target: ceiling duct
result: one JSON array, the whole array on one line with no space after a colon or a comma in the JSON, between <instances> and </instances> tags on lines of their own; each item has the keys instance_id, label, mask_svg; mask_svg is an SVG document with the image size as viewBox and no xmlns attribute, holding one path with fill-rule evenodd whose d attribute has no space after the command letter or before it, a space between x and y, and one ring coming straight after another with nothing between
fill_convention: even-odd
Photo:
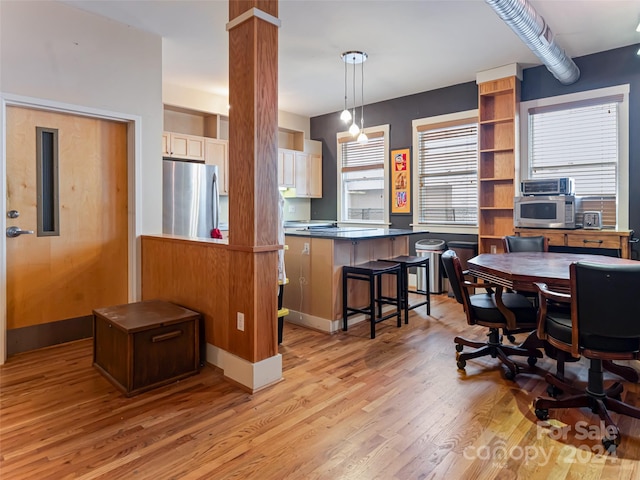
<instances>
[{"instance_id":1,"label":"ceiling duct","mask_svg":"<svg viewBox=\"0 0 640 480\"><path fill-rule=\"evenodd\" d=\"M565 85L572 84L579 79L580 71L573 61L555 41L553 34L545 21L526 0L485 0L503 20L522 40L545 65L555 78Z\"/></svg>"}]
</instances>

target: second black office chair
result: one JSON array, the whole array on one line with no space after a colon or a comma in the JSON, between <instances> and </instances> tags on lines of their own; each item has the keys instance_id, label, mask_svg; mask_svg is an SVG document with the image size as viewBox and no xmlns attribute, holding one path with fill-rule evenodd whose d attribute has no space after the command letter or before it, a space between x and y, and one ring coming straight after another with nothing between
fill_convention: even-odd
<instances>
[{"instance_id":1,"label":"second black office chair","mask_svg":"<svg viewBox=\"0 0 640 480\"><path fill-rule=\"evenodd\" d=\"M503 239L503 245L506 253L521 252L544 252L548 251L548 241L546 237L542 236L523 237L519 236L505 236Z\"/></svg>"},{"instance_id":2,"label":"second black office chair","mask_svg":"<svg viewBox=\"0 0 640 480\"><path fill-rule=\"evenodd\" d=\"M456 299L463 306L469 325L481 325L489 328L488 338L486 342L471 341L461 337L455 337L458 368L464 369L467 360L488 355L494 358L498 358L507 368L505 375L508 379L512 379L520 372L531 371L542 354L535 346L538 342L532 342L530 347L526 342L517 346L504 345L501 340L500 329L506 329L512 333L527 332L533 332L536 327L536 310L526 298L516 293L502 293L501 300L504 304L499 307L497 301L496 294L491 291L485 293L470 295L469 288L485 288L488 284L476 284L465 280L460 261L454 251L448 250L442 254L442 262ZM528 357L529 366L518 364L509 357L513 355ZM477 349L473 352L462 353L464 345ZM533 335L532 339L537 340Z\"/></svg>"},{"instance_id":3,"label":"second black office chair","mask_svg":"<svg viewBox=\"0 0 640 480\"><path fill-rule=\"evenodd\" d=\"M534 401L535 413L539 419L548 419L549 409L578 408L587 407L600 417L606 427L602 441L607 450L613 451L620 442L620 431L609 415L610 411L640 419L640 408L621 401L622 385L616 382L607 389L604 384L603 369L607 368L607 361L616 359L623 360L640 359L640 323L637 316L640 311L640 296L637 289L640 284L640 262L636 265L608 265L579 262L570 266L571 290L571 312L569 316L545 309L545 303L549 298L559 302L568 296L549 291L545 284L538 284L541 300L538 336L557 348L571 354L575 359L581 355L590 361L587 387L578 394L561 399L539 397ZM547 374L547 379L551 384L575 393L578 389L564 380Z\"/></svg>"},{"instance_id":4,"label":"second black office chair","mask_svg":"<svg viewBox=\"0 0 640 480\"><path fill-rule=\"evenodd\" d=\"M544 236L534 236L530 237L512 236L505 236L503 239L503 246L506 253L525 252L548 252L548 239ZM534 306L537 306L537 293L533 292L517 292L523 295L532 302ZM509 340L513 342L514 340L513 336L509 335Z\"/></svg>"}]
</instances>

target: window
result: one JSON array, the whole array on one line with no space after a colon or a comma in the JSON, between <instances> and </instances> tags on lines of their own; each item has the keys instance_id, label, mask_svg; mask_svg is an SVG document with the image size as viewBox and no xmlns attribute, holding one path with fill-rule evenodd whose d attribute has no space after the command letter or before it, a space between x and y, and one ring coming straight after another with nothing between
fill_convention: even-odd
<instances>
[{"instance_id":1,"label":"window","mask_svg":"<svg viewBox=\"0 0 640 480\"><path fill-rule=\"evenodd\" d=\"M364 129L369 139L368 143L363 145L357 143L349 133L338 133L338 158L340 163L338 168L339 214L339 221L345 223L365 223L388 224L388 196L386 187L388 183L388 169L387 165L388 147L388 126Z\"/></svg>"},{"instance_id":2,"label":"window","mask_svg":"<svg viewBox=\"0 0 640 480\"><path fill-rule=\"evenodd\" d=\"M605 92L584 92L581 96L575 95L524 104L526 124L526 150L523 167L524 177L532 179L541 178L570 177L575 179L575 193L581 200L577 218L579 224L584 211L601 211L603 227L626 227L628 220L627 182L620 181L629 177L626 173L628 158L626 143L622 138L628 137L628 116L624 93L613 88Z\"/></svg>"},{"instance_id":3,"label":"window","mask_svg":"<svg viewBox=\"0 0 640 480\"><path fill-rule=\"evenodd\" d=\"M444 231L458 232L475 231L478 223L478 129L477 110L419 120L414 121L414 157L417 164L414 169L416 181L414 183L417 196L417 207L414 212L414 223L430 227L434 226L442 226Z\"/></svg>"}]
</instances>

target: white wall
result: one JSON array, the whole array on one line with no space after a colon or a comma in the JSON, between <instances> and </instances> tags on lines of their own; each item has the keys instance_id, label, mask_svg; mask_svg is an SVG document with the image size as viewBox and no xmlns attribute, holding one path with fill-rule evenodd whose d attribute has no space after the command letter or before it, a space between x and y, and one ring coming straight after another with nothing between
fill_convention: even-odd
<instances>
[{"instance_id":1,"label":"white wall","mask_svg":"<svg viewBox=\"0 0 640 480\"><path fill-rule=\"evenodd\" d=\"M54 1L22 1L0 0L0 93L29 97L140 117L141 184L141 211L137 212L141 233L160 233L162 229L161 194L161 139L163 115L162 102L162 37L147 33L96 15ZM0 128L5 119L0 118Z\"/></svg>"}]
</instances>

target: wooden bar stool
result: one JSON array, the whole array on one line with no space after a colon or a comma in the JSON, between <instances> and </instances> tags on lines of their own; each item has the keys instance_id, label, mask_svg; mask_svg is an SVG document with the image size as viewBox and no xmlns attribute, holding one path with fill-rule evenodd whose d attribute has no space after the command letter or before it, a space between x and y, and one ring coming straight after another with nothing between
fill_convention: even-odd
<instances>
[{"instance_id":1,"label":"wooden bar stool","mask_svg":"<svg viewBox=\"0 0 640 480\"><path fill-rule=\"evenodd\" d=\"M401 293L400 297L401 305L404 310L404 320L406 325L408 322L409 310L425 305L427 315L430 315L429 256L415 256L401 255L387 259L378 259L382 262L387 262L398 263L401 268ZM426 290L409 290L409 268L413 267L424 268L424 277L426 281ZM409 299L409 293L424 295L425 299L414 304L410 304Z\"/></svg>"},{"instance_id":2,"label":"wooden bar stool","mask_svg":"<svg viewBox=\"0 0 640 480\"><path fill-rule=\"evenodd\" d=\"M370 318L371 339L375 338L375 324L393 317L397 317L397 327L401 327L401 312L400 297L402 286L400 264L388 262L372 261L351 266L343 266L342 271L343 275L342 282L343 331L348 331L348 317L357 313L367 314ZM369 282L369 303L368 307L357 308L348 306L348 279L365 281ZM394 275L396 279L396 297L382 296L382 275ZM382 304L396 305L396 309L390 313L382 315ZM376 313L376 304L378 308Z\"/></svg>"}]
</instances>

